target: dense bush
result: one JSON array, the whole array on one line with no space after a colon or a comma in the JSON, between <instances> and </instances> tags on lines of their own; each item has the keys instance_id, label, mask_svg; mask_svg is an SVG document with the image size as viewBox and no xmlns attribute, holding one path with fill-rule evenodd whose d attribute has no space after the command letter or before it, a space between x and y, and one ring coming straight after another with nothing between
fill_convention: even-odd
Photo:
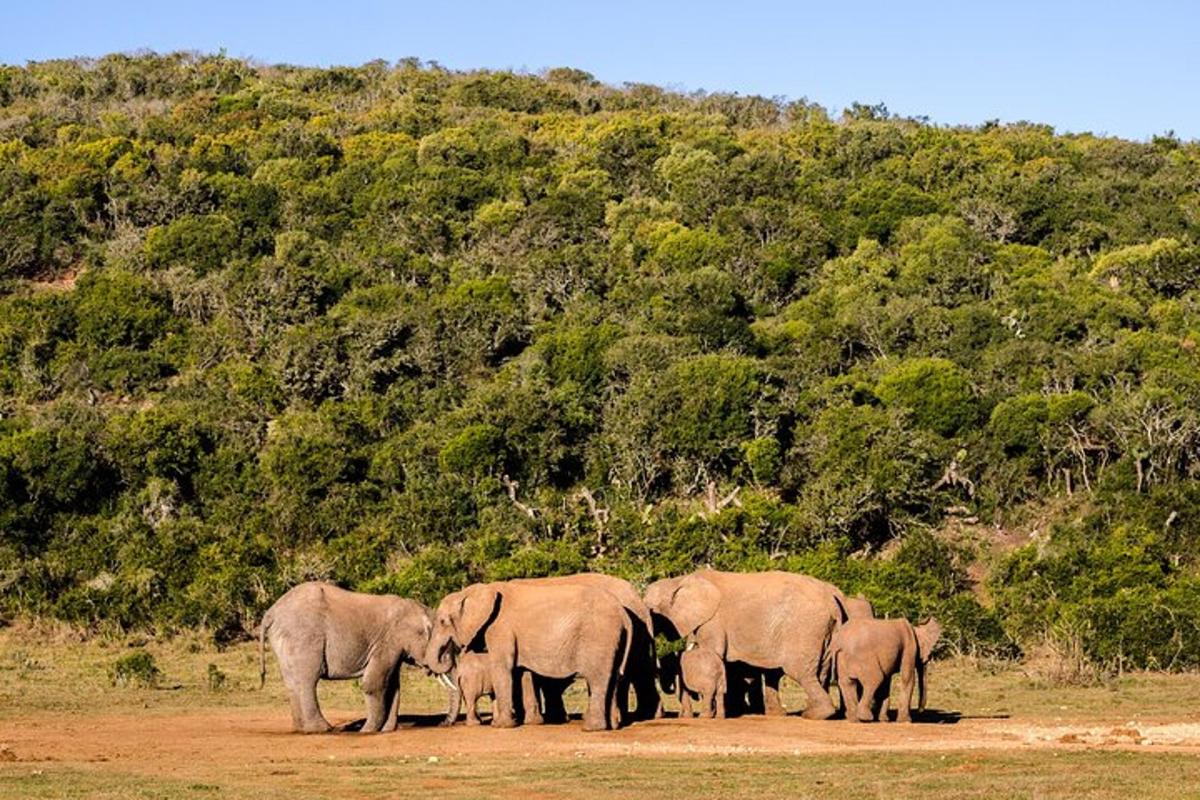
<instances>
[{"instance_id":1,"label":"dense bush","mask_svg":"<svg viewBox=\"0 0 1200 800\"><path fill-rule=\"evenodd\" d=\"M207 628L220 636L241 636L286 586L311 577L433 601L465 581L599 569L642 581L708 564L729 569L795 568L870 595L883 613L943 617L951 648L1004 656L1048 637L1071 635L1096 665L1183 668L1200 664L1196 476L1200 458L1198 145L1161 137L1143 144L1022 124L946 129L858 104L837 117L809 103L604 86L582 71L458 73L412 61L326 69L257 65L220 56L146 54L6 67L0 97L0 611L50 614L82 623ZM990 554L988 531L1030 512L1042 515L1054 532L1010 553ZM949 517L979 520L968 547ZM993 564L986 586L967 577Z\"/></svg>"}]
</instances>

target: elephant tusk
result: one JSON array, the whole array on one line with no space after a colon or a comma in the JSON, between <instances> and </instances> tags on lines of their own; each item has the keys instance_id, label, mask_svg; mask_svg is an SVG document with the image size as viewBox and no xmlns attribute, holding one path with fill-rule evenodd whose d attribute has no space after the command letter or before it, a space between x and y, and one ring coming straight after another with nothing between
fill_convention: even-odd
<instances>
[{"instance_id":1,"label":"elephant tusk","mask_svg":"<svg viewBox=\"0 0 1200 800\"><path fill-rule=\"evenodd\" d=\"M441 673L436 675L438 681L444 685L448 689L452 690L456 688L454 684L450 679L445 673Z\"/></svg>"}]
</instances>

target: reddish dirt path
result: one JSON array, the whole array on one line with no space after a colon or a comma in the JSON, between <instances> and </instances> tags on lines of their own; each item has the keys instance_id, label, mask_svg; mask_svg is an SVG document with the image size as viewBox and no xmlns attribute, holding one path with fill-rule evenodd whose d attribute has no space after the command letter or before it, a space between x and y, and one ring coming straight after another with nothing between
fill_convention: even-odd
<instances>
[{"instance_id":1,"label":"reddish dirt path","mask_svg":"<svg viewBox=\"0 0 1200 800\"><path fill-rule=\"evenodd\" d=\"M264 709L161 711L73 719L41 714L0 722L0 759L36 764L52 763L177 778L205 775L222 766L270 774L275 767L331 759L416 758L474 756L548 757L665 756L777 753L795 754L855 751L916 751L933 752L1072 748L1135 749L1140 751L1200 753L1200 724L1140 724L1136 727L1108 724L1099 726L1038 724L1004 719L963 719L951 723L858 725L839 721L813 722L800 719L751 717L724 721L666 719L605 733L583 733L578 721L562 726L527 727L495 731L487 727L435 727L424 717L420 726L409 724L395 734L363 735L348 732L314 737L290 734L286 714Z\"/></svg>"}]
</instances>

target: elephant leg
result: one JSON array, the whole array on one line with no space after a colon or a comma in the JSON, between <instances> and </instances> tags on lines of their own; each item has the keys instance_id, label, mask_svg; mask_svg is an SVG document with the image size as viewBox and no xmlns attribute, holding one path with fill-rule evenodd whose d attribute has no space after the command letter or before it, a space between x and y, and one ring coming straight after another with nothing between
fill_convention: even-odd
<instances>
[{"instance_id":1,"label":"elephant leg","mask_svg":"<svg viewBox=\"0 0 1200 800\"><path fill-rule=\"evenodd\" d=\"M361 680L361 685L366 701L366 719L360 733L379 732L385 724L387 713L390 709L393 698L387 691L391 676L391 665L386 665L380 659L369 662Z\"/></svg>"},{"instance_id":2,"label":"elephant leg","mask_svg":"<svg viewBox=\"0 0 1200 800\"><path fill-rule=\"evenodd\" d=\"M600 671L584 676L587 687L589 698L583 721L583 731L589 732L609 729L610 725L608 716L612 700L612 695L616 688L615 676L609 671Z\"/></svg>"},{"instance_id":3,"label":"elephant leg","mask_svg":"<svg viewBox=\"0 0 1200 800\"><path fill-rule=\"evenodd\" d=\"M570 685L571 681L544 679L539 681L539 693L542 700L542 713L546 723L561 724L568 722L568 715L565 706L565 694Z\"/></svg>"},{"instance_id":4,"label":"elephant leg","mask_svg":"<svg viewBox=\"0 0 1200 800\"><path fill-rule=\"evenodd\" d=\"M284 685L288 692L292 715L294 731L304 733L323 733L333 729L320 711L316 687L324 673L323 654L308 647L302 647L284 639L280 644L280 670Z\"/></svg>"},{"instance_id":5,"label":"elephant leg","mask_svg":"<svg viewBox=\"0 0 1200 800\"><path fill-rule=\"evenodd\" d=\"M611 712L614 728L620 720L620 724L626 724L631 721L631 716L629 700L629 696L632 689L632 682L629 676L621 674L618 678L616 688L613 694L613 706Z\"/></svg>"},{"instance_id":6,"label":"elephant leg","mask_svg":"<svg viewBox=\"0 0 1200 800\"><path fill-rule=\"evenodd\" d=\"M385 692L385 706L387 710L387 714L380 732L392 732L396 730L398 723L400 696L400 687L401 667L398 663L390 676Z\"/></svg>"},{"instance_id":7,"label":"elephant leg","mask_svg":"<svg viewBox=\"0 0 1200 800\"><path fill-rule=\"evenodd\" d=\"M808 659L794 666L794 671L785 669L786 674L798 682L806 694L806 706L802 715L805 719L816 720L824 720L834 716L836 710L829 695L823 687L819 675L817 659Z\"/></svg>"},{"instance_id":8,"label":"elephant leg","mask_svg":"<svg viewBox=\"0 0 1200 800\"><path fill-rule=\"evenodd\" d=\"M459 682L452 679L447 688L447 713L441 724L444 726L452 726L457 722L461 706L461 700L462 694Z\"/></svg>"},{"instance_id":9,"label":"elephant leg","mask_svg":"<svg viewBox=\"0 0 1200 800\"><path fill-rule=\"evenodd\" d=\"M464 696L466 708L466 714L465 723L469 726L477 726L481 724L478 714L478 702L480 698L480 694L477 686L472 686L464 689Z\"/></svg>"},{"instance_id":10,"label":"elephant leg","mask_svg":"<svg viewBox=\"0 0 1200 800\"><path fill-rule=\"evenodd\" d=\"M520 686L522 713L522 723L528 725L541 725L544 721L543 714L539 707L538 698L538 693L536 689L534 675L529 669L521 670Z\"/></svg>"},{"instance_id":11,"label":"elephant leg","mask_svg":"<svg viewBox=\"0 0 1200 800\"><path fill-rule=\"evenodd\" d=\"M779 670L768 670L763 673L762 679L763 685L764 713L769 716L782 716L787 714L780 697L779 686L782 674Z\"/></svg>"},{"instance_id":12,"label":"elephant leg","mask_svg":"<svg viewBox=\"0 0 1200 800\"><path fill-rule=\"evenodd\" d=\"M514 714L514 648L513 643L506 643L502 651L498 647L496 653L489 652L489 663L491 679L495 694L493 704L492 728L514 728L517 724Z\"/></svg>"},{"instance_id":13,"label":"elephant leg","mask_svg":"<svg viewBox=\"0 0 1200 800\"><path fill-rule=\"evenodd\" d=\"M753 674L751 679L744 682L744 694L745 698L744 713L748 714L761 715L766 713L766 708L763 678L757 674Z\"/></svg>"},{"instance_id":14,"label":"elephant leg","mask_svg":"<svg viewBox=\"0 0 1200 800\"><path fill-rule=\"evenodd\" d=\"M881 681L876 704L877 711L875 715L879 721L889 721L890 695L891 695L892 679L892 675L885 675Z\"/></svg>"},{"instance_id":15,"label":"elephant leg","mask_svg":"<svg viewBox=\"0 0 1200 800\"><path fill-rule=\"evenodd\" d=\"M300 712L300 722L299 731L305 733L324 733L333 729L321 712L317 696L317 681L313 680L309 685L293 690Z\"/></svg>"},{"instance_id":16,"label":"elephant leg","mask_svg":"<svg viewBox=\"0 0 1200 800\"><path fill-rule=\"evenodd\" d=\"M906 675L902 673L900 684L900 692L899 703L897 709L897 722L908 723L912 722L911 712L912 698L915 686L915 676L911 673Z\"/></svg>"},{"instance_id":17,"label":"elephant leg","mask_svg":"<svg viewBox=\"0 0 1200 800\"><path fill-rule=\"evenodd\" d=\"M716 688L714 692L715 716L718 719L726 719L725 699L727 687L725 681L721 680Z\"/></svg>"},{"instance_id":18,"label":"elephant leg","mask_svg":"<svg viewBox=\"0 0 1200 800\"><path fill-rule=\"evenodd\" d=\"M839 670L837 681L838 685L841 705L846 719L852 722L856 722L859 699L856 687L856 682L853 678Z\"/></svg>"},{"instance_id":19,"label":"elephant leg","mask_svg":"<svg viewBox=\"0 0 1200 800\"><path fill-rule=\"evenodd\" d=\"M883 676L872 672L860 675L861 695L856 714L858 721L865 722L875 721L875 704L878 697L880 687L883 681Z\"/></svg>"},{"instance_id":20,"label":"elephant leg","mask_svg":"<svg viewBox=\"0 0 1200 800\"><path fill-rule=\"evenodd\" d=\"M664 713L663 704L655 680L655 669L651 660L633 679L633 685L637 707L637 718L642 719L661 719Z\"/></svg>"},{"instance_id":21,"label":"elephant leg","mask_svg":"<svg viewBox=\"0 0 1200 800\"><path fill-rule=\"evenodd\" d=\"M681 689L679 697L680 709L680 718L691 718L693 715L693 710L690 691L686 689Z\"/></svg>"},{"instance_id":22,"label":"elephant leg","mask_svg":"<svg viewBox=\"0 0 1200 800\"><path fill-rule=\"evenodd\" d=\"M288 689L288 697L292 718L293 732L304 732L304 717L302 707L299 696L296 692Z\"/></svg>"}]
</instances>

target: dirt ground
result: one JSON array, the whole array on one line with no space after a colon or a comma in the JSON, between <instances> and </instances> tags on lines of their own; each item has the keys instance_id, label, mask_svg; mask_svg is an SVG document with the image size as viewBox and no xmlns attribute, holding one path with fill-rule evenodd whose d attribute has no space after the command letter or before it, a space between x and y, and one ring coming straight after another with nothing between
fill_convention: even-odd
<instances>
[{"instance_id":1,"label":"dirt ground","mask_svg":"<svg viewBox=\"0 0 1200 800\"><path fill-rule=\"evenodd\" d=\"M1179 703L1200 696L1200 676L1132 675L1110 686L1047 687L1015 668L989 672L969 663L938 664L930 673L932 710L918 724L856 724L843 721L811 722L797 717L709 720L668 718L611 732L583 733L580 723L501 730L438 726L445 700L439 686L421 674L406 674L402 729L392 734L364 735L348 731L312 736L291 734L289 712L276 676L259 692L253 652L245 646L219 653L172 645L156 650L165 674L158 688L112 687L101 670L124 646L65 643L32 650L29 641L0 637L0 797L180 797L203 796L310 797L397 797L430 793L467 797L512 796L540 797L853 796L866 783L888 798L924 795L933 774L947 797L1200 797L1200 702ZM321 698L330 721L343 726L362 718L353 684L325 686ZM210 663L229 677L228 684L215 692L198 680ZM795 709L800 702L794 688L785 697Z\"/></svg>"}]
</instances>

